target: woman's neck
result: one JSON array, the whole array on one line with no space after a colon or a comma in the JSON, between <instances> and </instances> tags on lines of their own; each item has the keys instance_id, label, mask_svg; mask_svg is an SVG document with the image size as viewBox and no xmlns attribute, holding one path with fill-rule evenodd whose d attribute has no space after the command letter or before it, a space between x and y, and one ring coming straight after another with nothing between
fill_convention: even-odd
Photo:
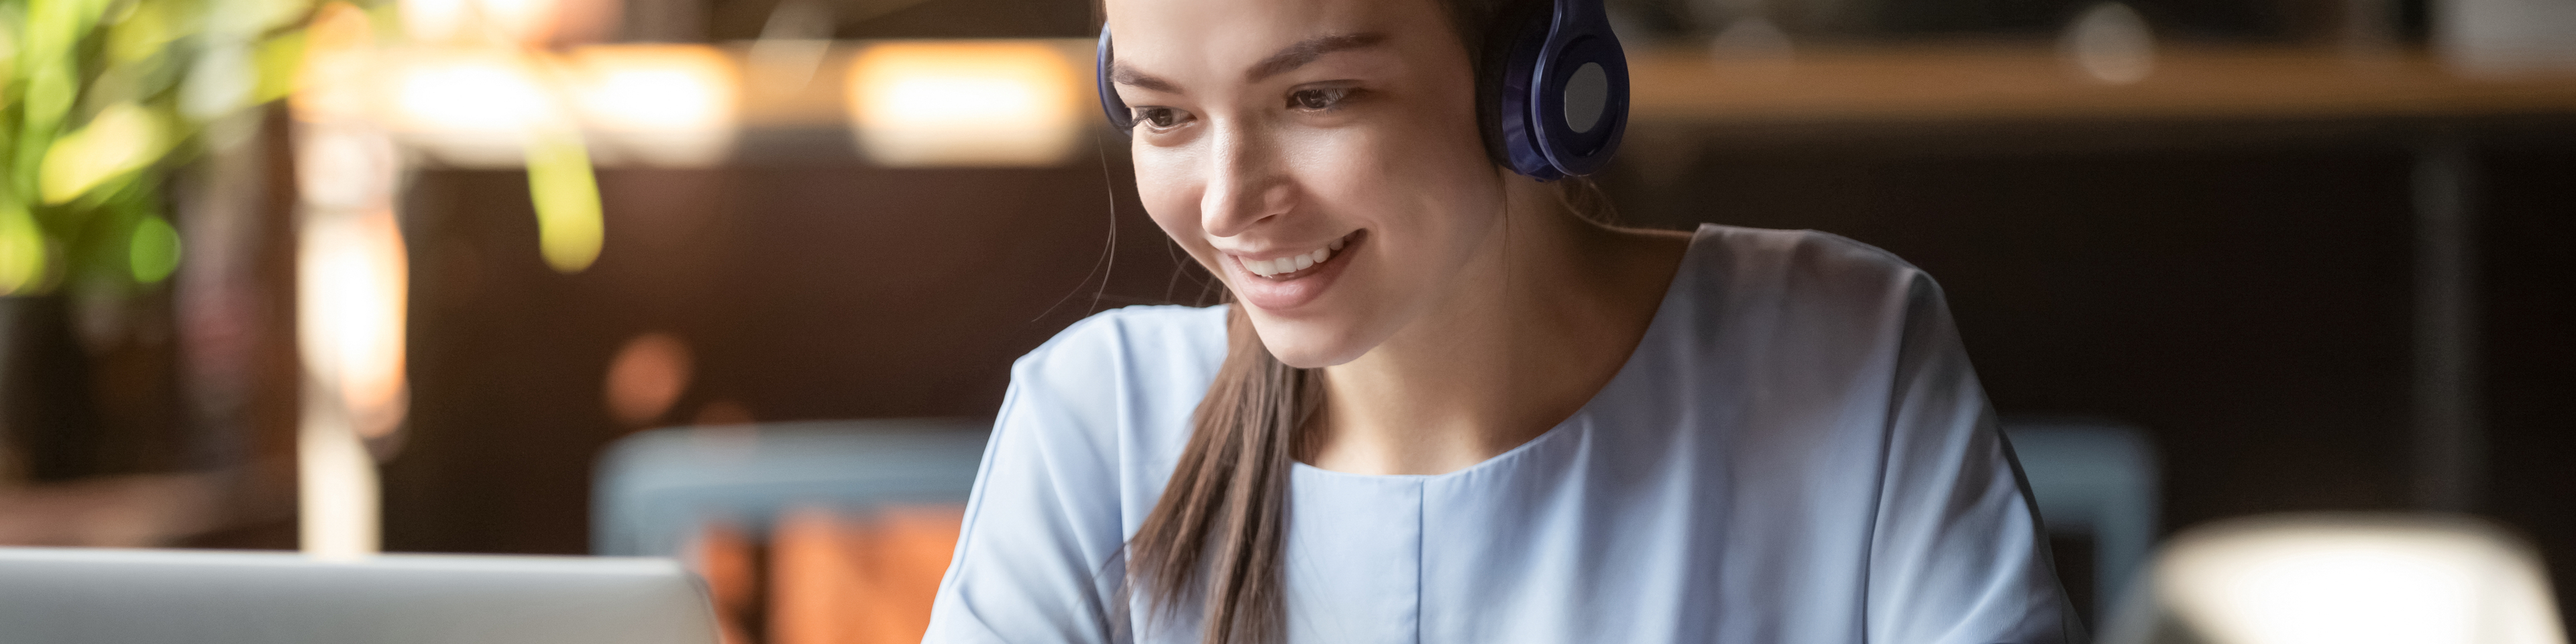
<instances>
[{"instance_id":1,"label":"woman's neck","mask_svg":"<svg viewBox=\"0 0 2576 644\"><path fill-rule=\"evenodd\" d=\"M1506 180L1508 212L1466 274L1502 276L1460 285L1439 306L1357 360L1324 369L1325 405L1304 459L1323 469L1366 474L1435 474L1458 470L1497 456L1548 431L1586 404L1626 363L1656 312L1689 240L1686 233L1613 229L1589 223L1569 212L1554 186L1512 176Z\"/></svg>"}]
</instances>

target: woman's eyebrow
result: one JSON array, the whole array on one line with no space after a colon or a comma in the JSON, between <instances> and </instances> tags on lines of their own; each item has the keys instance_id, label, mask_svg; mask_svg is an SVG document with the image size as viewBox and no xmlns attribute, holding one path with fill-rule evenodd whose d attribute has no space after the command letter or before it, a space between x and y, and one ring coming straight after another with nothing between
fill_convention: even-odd
<instances>
[{"instance_id":1,"label":"woman's eyebrow","mask_svg":"<svg viewBox=\"0 0 2576 644\"><path fill-rule=\"evenodd\" d=\"M1113 63L1111 78L1114 83L1133 86L1148 90L1174 94L1183 94L1175 83L1168 80L1138 72L1122 63Z\"/></svg>"},{"instance_id":2,"label":"woman's eyebrow","mask_svg":"<svg viewBox=\"0 0 2576 644\"><path fill-rule=\"evenodd\" d=\"M1312 37L1290 45L1248 68L1246 72L1246 83L1256 83L1274 75L1287 72L1312 62L1329 53L1378 45L1385 40L1385 34L1374 32L1336 34Z\"/></svg>"},{"instance_id":3,"label":"woman's eyebrow","mask_svg":"<svg viewBox=\"0 0 2576 644\"><path fill-rule=\"evenodd\" d=\"M1258 82L1272 76L1290 71L1312 62L1329 53L1369 47L1383 43L1386 38L1383 33L1365 32L1311 37L1288 46L1249 67L1246 72L1246 82ZM1111 79L1114 83L1173 94L1184 94L1177 84L1172 81L1140 72L1122 63L1112 63Z\"/></svg>"}]
</instances>

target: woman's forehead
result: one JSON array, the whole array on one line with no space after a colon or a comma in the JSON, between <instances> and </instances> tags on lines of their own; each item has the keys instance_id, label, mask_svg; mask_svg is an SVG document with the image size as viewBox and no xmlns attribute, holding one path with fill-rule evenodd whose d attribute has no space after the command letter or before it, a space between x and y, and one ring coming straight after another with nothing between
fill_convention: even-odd
<instances>
[{"instance_id":1,"label":"woman's forehead","mask_svg":"<svg viewBox=\"0 0 2576 644\"><path fill-rule=\"evenodd\" d=\"M1235 75L1298 44L1338 36L1364 36L1390 44L1405 44L1422 37L1447 35L1447 25L1434 0L1107 0L1107 17L1115 39L1116 59L1124 66L1159 75L1204 77L1211 74Z\"/></svg>"}]
</instances>

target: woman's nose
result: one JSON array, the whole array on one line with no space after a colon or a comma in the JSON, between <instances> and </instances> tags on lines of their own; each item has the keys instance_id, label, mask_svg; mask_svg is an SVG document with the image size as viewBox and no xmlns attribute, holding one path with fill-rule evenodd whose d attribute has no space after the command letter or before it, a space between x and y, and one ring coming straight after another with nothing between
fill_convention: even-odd
<instances>
[{"instance_id":1,"label":"woman's nose","mask_svg":"<svg viewBox=\"0 0 2576 644\"><path fill-rule=\"evenodd\" d=\"M1251 128L1236 125L1215 131L1201 206L1202 226L1208 234L1218 237L1233 237L1250 229L1261 221L1289 210L1293 200L1294 187L1284 171L1284 164L1275 154L1276 148Z\"/></svg>"}]
</instances>

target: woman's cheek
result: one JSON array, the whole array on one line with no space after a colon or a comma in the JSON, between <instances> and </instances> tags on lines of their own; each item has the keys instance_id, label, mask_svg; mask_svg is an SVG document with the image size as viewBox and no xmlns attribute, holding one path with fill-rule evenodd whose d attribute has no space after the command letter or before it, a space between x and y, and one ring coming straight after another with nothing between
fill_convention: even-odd
<instances>
[{"instance_id":1,"label":"woman's cheek","mask_svg":"<svg viewBox=\"0 0 2576 644\"><path fill-rule=\"evenodd\" d=\"M1141 202L1155 222L1177 240L1191 239L1197 235L1197 191L1194 186L1200 185L1187 171L1187 167L1172 152L1154 149L1139 143L1133 157L1138 194Z\"/></svg>"},{"instance_id":2,"label":"woman's cheek","mask_svg":"<svg viewBox=\"0 0 2576 644\"><path fill-rule=\"evenodd\" d=\"M1357 129L1310 131L1290 141L1289 148L1298 151L1291 159L1294 175L1303 199L1339 216L1362 216L1383 210L1372 203L1377 192L1405 192L1408 183L1402 175L1405 164L1388 162L1393 155L1381 145L1385 139Z\"/></svg>"},{"instance_id":3,"label":"woman's cheek","mask_svg":"<svg viewBox=\"0 0 2576 644\"><path fill-rule=\"evenodd\" d=\"M1183 155L1170 150L1155 148L1139 143L1133 155L1139 197L1149 216L1171 239L1211 272L1224 279L1226 274L1215 263L1217 259L1213 248L1205 238L1199 219L1201 185L1189 171L1190 167Z\"/></svg>"}]
</instances>

